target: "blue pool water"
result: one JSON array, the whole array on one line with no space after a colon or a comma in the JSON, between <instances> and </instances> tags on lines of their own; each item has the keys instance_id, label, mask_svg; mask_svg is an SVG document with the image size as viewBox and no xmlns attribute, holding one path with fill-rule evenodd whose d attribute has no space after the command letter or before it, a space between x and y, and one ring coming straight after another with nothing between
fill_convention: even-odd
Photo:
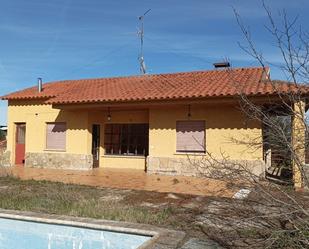
<instances>
[{"instance_id":1,"label":"blue pool water","mask_svg":"<svg viewBox=\"0 0 309 249\"><path fill-rule=\"evenodd\" d=\"M58 225L25 221L2 218L0 218L0 248L3 249L135 249L151 238L147 236L135 235L108 231L104 231L86 228L73 227L64 225Z\"/></svg>"}]
</instances>

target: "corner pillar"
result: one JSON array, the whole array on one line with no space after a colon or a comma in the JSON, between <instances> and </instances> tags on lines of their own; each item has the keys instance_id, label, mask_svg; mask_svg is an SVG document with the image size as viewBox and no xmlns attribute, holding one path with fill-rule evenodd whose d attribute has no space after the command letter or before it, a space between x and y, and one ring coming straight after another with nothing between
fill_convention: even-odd
<instances>
[{"instance_id":1,"label":"corner pillar","mask_svg":"<svg viewBox=\"0 0 309 249\"><path fill-rule=\"evenodd\" d=\"M305 151L306 136L305 117L305 101L301 100L298 100L293 103L293 108L292 131L292 141L293 151L292 160L293 176L293 180L295 189L302 189L304 186L304 182L305 178L304 177L305 157L306 152Z\"/></svg>"}]
</instances>

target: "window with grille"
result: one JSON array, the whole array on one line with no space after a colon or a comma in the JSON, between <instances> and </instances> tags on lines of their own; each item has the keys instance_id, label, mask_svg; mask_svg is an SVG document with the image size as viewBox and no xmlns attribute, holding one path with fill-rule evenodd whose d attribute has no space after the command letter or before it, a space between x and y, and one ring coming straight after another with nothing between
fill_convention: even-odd
<instances>
[{"instance_id":1,"label":"window with grille","mask_svg":"<svg viewBox=\"0 0 309 249\"><path fill-rule=\"evenodd\" d=\"M196 153L204 153L205 151L205 121L193 121L189 120L191 121L177 121L176 126L177 138L176 146L176 150L177 152Z\"/></svg>"},{"instance_id":2,"label":"window with grille","mask_svg":"<svg viewBox=\"0 0 309 249\"><path fill-rule=\"evenodd\" d=\"M55 150L65 150L66 148L66 123L47 123L46 149Z\"/></svg>"},{"instance_id":3,"label":"window with grille","mask_svg":"<svg viewBox=\"0 0 309 249\"><path fill-rule=\"evenodd\" d=\"M149 124L106 124L105 127L105 137L104 135L105 153L107 155L125 155L148 156L148 142Z\"/></svg>"}]
</instances>

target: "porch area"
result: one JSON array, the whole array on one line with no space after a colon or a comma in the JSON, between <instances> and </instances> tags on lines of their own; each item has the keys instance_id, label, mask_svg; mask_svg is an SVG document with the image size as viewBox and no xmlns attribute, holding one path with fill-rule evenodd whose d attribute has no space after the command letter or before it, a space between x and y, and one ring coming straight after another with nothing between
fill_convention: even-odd
<instances>
[{"instance_id":1,"label":"porch area","mask_svg":"<svg viewBox=\"0 0 309 249\"><path fill-rule=\"evenodd\" d=\"M15 166L7 170L10 172L5 172L23 180L44 180L69 184L85 185L103 188L125 189L151 191L166 193L186 194L190 195L205 196L231 197L240 189L228 182L205 178L182 176L152 175L146 174L143 170L129 169L97 168L92 170L86 171L55 169L28 168L19 166Z\"/></svg>"}]
</instances>

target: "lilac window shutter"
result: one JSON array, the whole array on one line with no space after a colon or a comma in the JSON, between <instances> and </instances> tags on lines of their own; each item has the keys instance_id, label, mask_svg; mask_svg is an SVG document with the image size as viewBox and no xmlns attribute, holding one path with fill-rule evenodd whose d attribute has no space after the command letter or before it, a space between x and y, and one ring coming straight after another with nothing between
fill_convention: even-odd
<instances>
[{"instance_id":1,"label":"lilac window shutter","mask_svg":"<svg viewBox=\"0 0 309 249\"><path fill-rule=\"evenodd\" d=\"M64 150L66 149L66 124L64 123L48 123L47 126L47 140L46 147L47 149Z\"/></svg>"},{"instance_id":2,"label":"lilac window shutter","mask_svg":"<svg viewBox=\"0 0 309 249\"><path fill-rule=\"evenodd\" d=\"M176 125L177 137L177 142L176 147L177 151L182 152L204 152L205 150L205 121L178 121Z\"/></svg>"}]
</instances>

